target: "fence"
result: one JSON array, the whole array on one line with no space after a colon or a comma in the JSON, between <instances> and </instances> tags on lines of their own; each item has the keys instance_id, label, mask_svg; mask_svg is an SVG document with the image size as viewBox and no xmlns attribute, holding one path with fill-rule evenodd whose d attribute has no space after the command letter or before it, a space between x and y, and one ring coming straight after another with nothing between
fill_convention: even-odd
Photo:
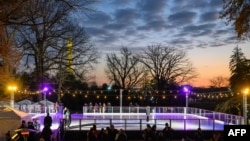
<instances>
[{"instance_id":1,"label":"fence","mask_svg":"<svg viewBox=\"0 0 250 141\"><path fill-rule=\"evenodd\" d=\"M234 124L238 125L239 124L243 124L243 117L241 116L223 113L207 110L197 108L189 107L150 107L150 111L153 116L159 115L172 114L183 114L184 116L184 120L186 115L191 115L196 116L200 118L204 118L221 121L225 122L227 124ZM94 116L101 115L145 115L146 111L146 107L136 106L138 107L128 107L130 106L122 107L115 106L105 107L91 107L83 106L83 115L96 115Z\"/></svg>"},{"instance_id":2,"label":"fence","mask_svg":"<svg viewBox=\"0 0 250 141\"><path fill-rule=\"evenodd\" d=\"M146 107L139 107L141 106L133 107L121 107L117 106L103 107L91 107L83 106L83 118L73 119L72 125L70 130L89 130L92 125L95 124L100 128L105 128L110 125L113 124L119 128L123 128L125 130L133 130L140 131L146 128L146 125L149 124L153 125L154 123L159 128L163 128L166 122L175 130L197 130L197 128L202 128L200 129L206 130L213 131L211 130L221 131L224 129L224 125L230 124L235 125L242 124L242 117L240 116L216 112L208 110L201 109L189 107L190 108L182 107L150 107L150 121L146 121Z\"/></svg>"}]
</instances>

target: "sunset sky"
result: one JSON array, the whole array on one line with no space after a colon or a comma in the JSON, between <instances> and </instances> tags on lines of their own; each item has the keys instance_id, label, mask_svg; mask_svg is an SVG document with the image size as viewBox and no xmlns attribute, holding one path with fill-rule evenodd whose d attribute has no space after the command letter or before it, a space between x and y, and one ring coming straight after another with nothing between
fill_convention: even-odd
<instances>
[{"instance_id":1,"label":"sunset sky","mask_svg":"<svg viewBox=\"0 0 250 141\"><path fill-rule=\"evenodd\" d=\"M200 76L190 85L197 86L206 87L210 84L209 80L217 76L230 77L229 64L230 58L234 47L239 46L247 58L250 59L250 41L238 41L233 26L225 24L225 19L220 19L219 16L223 6L222 0L101 0L91 5L91 8L95 9L96 11L89 13L87 17L77 16L73 17L81 20L80 25L84 26L88 34L90 35L92 44L99 49L102 54L103 59L107 53L114 52L118 53L121 47L125 46L134 52L145 49L150 45L161 44L161 45L180 49L187 53L187 57L196 69ZM101 84L108 81L104 72L105 60L101 59L96 69L96 81Z\"/></svg>"}]
</instances>

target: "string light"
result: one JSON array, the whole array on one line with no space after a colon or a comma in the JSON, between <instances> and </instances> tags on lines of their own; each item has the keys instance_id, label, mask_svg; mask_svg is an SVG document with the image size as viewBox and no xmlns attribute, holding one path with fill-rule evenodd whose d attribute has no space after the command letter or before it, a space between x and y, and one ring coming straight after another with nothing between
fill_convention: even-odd
<instances>
[{"instance_id":1,"label":"string light","mask_svg":"<svg viewBox=\"0 0 250 141\"><path fill-rule=\"evenodd\" d=\"M151 91L143 90L136 89L134 90L128 90L126 94L127 94L127 99L130 100L131 100L131 96L133 96L133 99L139 98L137 99L142 100L144 95L145 96L149 96L160 97L163 99L165 99L169 96L174 98L177 99L178 95L181 95L181 91L177 90L168 90L170 91L165 90L161 91L157 90L149 90ZM97 99L101 98L100 95L104 95L102 97L105 99L112 97L114 97L117 99L119 99L119 92L117 89L111 90L87 90L86 91L82 90L78 90L70 91L71 90L64 91L60 91L61 98L62 97L66 94L72 94L73 97L76 97L78 95L84 95L84 98L88 98L90 96L96 96ZM223 99L232 97L237 96L240 94L238 93L233 93L228 91L224 91L222 92L217 92L199 93L191 92L190 95L194 97L192 98L205 99ZM21 90L17 91L17 94L26 95L38 95L42 93L41 91L30 91L26 89L25 90ZM49 94L52 95L54 92L55 94L57 90L53 89ZM145 100L147 98L145 97L144 97ZM95 95L99 94L98 95L98 96Z\"/></svg>"}]
</instances>

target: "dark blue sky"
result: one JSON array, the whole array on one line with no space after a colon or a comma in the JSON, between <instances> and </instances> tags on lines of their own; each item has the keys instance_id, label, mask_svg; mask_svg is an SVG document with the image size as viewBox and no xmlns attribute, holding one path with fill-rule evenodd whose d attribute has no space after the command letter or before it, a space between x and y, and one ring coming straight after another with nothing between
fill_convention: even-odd
<instances>
[{"instance_id":1,"label":"dark blue sky","mask_svg":"<svg viewBox=\"0 0 250 141\"><path fill-rule=\"evenodd\" d=\"M243 48L245 55L250 58L249 42L245 42L237 40L233 25L225 25L225 19L221 19L219 18L223 5L223 0L101 0L91 5L91 7L96 10L88 14L88 17L74 16L80 21L80 25L84 26L88 34L90 35L92 43L105 54L110 52L119 51L121 46L125 46L132 50L137 51L143 50L148 46L155 44L160 44L164 46L172 47L187 51L188 57L201 75L195 84L207 85L212 76L213 77L221 75L227 77L229 76L229 71L228 66L230 56L234 47L238 45ZM101 79L104 80L103 70L105 63L103 60L97 69L97 81Z\"/></svg>"}]
</instances>

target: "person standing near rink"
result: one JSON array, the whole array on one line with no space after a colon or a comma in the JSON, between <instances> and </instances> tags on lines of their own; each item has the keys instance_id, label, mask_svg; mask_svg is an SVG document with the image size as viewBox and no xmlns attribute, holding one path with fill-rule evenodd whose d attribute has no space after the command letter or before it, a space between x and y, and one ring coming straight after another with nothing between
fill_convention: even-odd
<instances>
[{"instance_id":1,"label":"person standing near rink","mask_svg":"<svg viewBox=\"0 0 250 141\"><path fill-rule=\"evenodd\" d=\"M147 121L149 121L150 111L150 106L149 105L146 107L146 111Z\"/></svg>"},{"instance_id":2,"label":"person standing near rink","mask_svg":"<svg viewBox=\"0 0 250 141\"><path fill-rule=\"evenodd\" d=\"M49 113L48 111L47 114L44 119L44 126L48 125L50 128L52 124L52 118Z\"/></svg>"},{"instance_id":3,"label":"person standing near rink","mask_svg":"<svg viewBox=\"0 0 250 141\"><path fill-rule=\"evenodd\" d=\"M71 115L70 111L66 106L63 111L63 117L65 126L70 127L71 121Z\"/></svg>"}]
</instances>

